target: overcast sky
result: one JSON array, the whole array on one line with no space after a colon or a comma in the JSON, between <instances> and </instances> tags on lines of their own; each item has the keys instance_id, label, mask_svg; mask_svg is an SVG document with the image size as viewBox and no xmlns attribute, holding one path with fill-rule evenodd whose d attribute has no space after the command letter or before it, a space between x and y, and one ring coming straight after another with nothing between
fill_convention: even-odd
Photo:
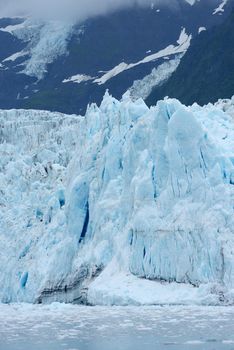
<instances>
[{"instance_id":1,"label":"overcast sky","mask_svg":"<svg viewBox=\"0 0 234 350\"><path fill-rule=\"evenodd\" d=\"M137 3L141 5L145 5L150 6L151 3L167 3L171 6L175 5L177 0L0 0L0 17L9 16L15 16L20 15L31 14L42 17L51 17L60 18L75 17L79 20L83 20L90 17L108 12Z\"/></svg>"}]
</instances>

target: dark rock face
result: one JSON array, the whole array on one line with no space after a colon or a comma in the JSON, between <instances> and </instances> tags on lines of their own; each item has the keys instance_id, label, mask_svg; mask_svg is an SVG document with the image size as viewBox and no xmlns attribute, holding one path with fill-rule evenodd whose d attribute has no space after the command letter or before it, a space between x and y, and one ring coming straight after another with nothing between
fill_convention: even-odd
<instances>
[{"instance_id":1,"label":"dark rock face","mask_svg":"<svg viewBox=\"0 0 234 350\"><path fill-rule=\"evenodd\" d=\"M144 64L125 71L109 80L104 85L99 85L90 80L79 83L63 83L63 80L78 74L83 74L93 77L100 77L103 71L108 71L120 64L121 62L132 63L138 62L151 53L155 53L176 42L183 26L188 34L197 35L199 27L209 27L222 22L230 10L228 5L222 15L212 15L214 8L220 4L220 0L206 0L198 2L191 7L185 0L178 0L178 8L171 8L160 6L160 8L141 8L136 6L104 16L98 17L76 26L68 42L68 53L59 57L47 67L47 73L42 80L19 73L23 69L20 65L27 57L21 57L14 61L4 62L4 68L0 68L0 108L23 108L44 109L69 113L84 114L88 103L100 103L106 88L117 98L121 98L122 94L131 86L134 80L141 79L165 60L162 59ZM28 45L9 33L0 31L0 62L14 53L19 52ZM7 25L20 23L20 19L0 19L0 26L4 29ZM84 33L80 34L80 28L84 28Z\"/></svg>"},{"instance_id":2,"label":"dark rock face","mask_svg":"<svg viewBox=\"0 0 234 350\"><path fill-rule=\"evenodd\" d=\"M42 290L35 302L39 304L43 303L44 304L54 302L61 302L79 304L88 305L87 298L88 287L91 282L100 275L104 267L102 266L96 266L90 267L83 264L72 276L68 276L58 283L56 285L48 283L48 287Z\"/></svg>"}]
</instances>

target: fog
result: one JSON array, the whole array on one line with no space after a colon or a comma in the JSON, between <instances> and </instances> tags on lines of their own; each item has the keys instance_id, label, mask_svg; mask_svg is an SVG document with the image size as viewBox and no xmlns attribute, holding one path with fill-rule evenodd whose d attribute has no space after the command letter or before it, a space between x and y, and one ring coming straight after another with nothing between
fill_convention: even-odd
<instances>
[{"instance_id":1,"label":"fog","mask_svg":"<svg viewBox=\"0 0 234 350\"><path fill-rule=\"evenodd\" d=\"M152 3L176 7L178 0L0 0L0 17L33 15L31 16L59 19L63 18L68 19L72 18L81 21L91 17L104 14L109 12L136 4L143 6L151 6Z\"/></svg>"}]
</instances>

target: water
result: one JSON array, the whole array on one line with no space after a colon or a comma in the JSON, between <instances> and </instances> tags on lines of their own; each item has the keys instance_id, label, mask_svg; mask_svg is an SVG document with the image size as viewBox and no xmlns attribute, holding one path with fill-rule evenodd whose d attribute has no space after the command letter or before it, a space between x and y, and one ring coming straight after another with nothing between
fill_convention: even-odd
<instances>
[{"instance_id":1,"label":"water","mask_svg":"<svg viewBox=\"0 0 234 350\"><path fill-rule=\"evenodd\" d=\"M132 350L182 350L187 349L211 350L234 349L234 308L228 307L166 307L113 307L85 307L55 304L48 306L38 306L22 305L0 305L0 350Z\"/></svg>"}]
</instances>

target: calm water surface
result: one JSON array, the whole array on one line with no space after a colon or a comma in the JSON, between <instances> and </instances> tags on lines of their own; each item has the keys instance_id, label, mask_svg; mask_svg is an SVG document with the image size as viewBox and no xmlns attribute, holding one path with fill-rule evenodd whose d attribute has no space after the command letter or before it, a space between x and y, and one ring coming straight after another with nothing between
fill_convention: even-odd
<instances>
[{"instance_id":1,"label":"calm water surface","mask_svg":"<svg viewBox=\"0 0 234 350\"><path fill-rule=\"evenodd\" d=\"M176 350L192 349L197 350L218 350L227 349L234 350L234 308L230 307L145 307L113 307L85 307L54 304L50 306L33 306L19 304L21 305L0 305L0 350L132 350L165 350L169 349Z\"/></svg>"}]
</instances>

